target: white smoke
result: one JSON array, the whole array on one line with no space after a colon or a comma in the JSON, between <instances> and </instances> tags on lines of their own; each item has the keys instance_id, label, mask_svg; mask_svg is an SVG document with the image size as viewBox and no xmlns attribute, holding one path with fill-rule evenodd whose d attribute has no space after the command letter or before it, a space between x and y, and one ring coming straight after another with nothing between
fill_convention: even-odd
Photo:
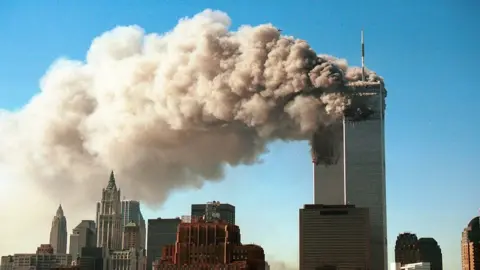
<instances>
[{"instance_id":1,"label":"white smoke","mask_svg":"<svg viewBox=\"0 0 480 270\"><path fill-rule=\"evenodd\" d=\"M349 68L346 61L329 56L318 56L305 41L283 36L273 25L243 26L235 32L229 32L230 19L226 14L218 11L206 10L192 18L182 19L172 31L162 35L146 33L138 26L118 27L94 39L84 61L61 59L54 63L41 81L41 92L19 111L0 113L0 164L7 167L14 179L22 179L22 185L34 185L36 192L53 199L60 198L71 206L82 204L81 208L97 199L111 169L115 170L120 177L121 187L130 195L150 203L162 203L172 190L191 187L200 188L204 182L222 179L224 165L253 164L272 140L308 140L317 127L338 117L343 111L343 97L335 93L341 92L346 82L360 80L361 69ZM368 71L368 80L382 80L375 73ZM49 210L53 216L56 205Z\"/></svg>"}]
</instances>

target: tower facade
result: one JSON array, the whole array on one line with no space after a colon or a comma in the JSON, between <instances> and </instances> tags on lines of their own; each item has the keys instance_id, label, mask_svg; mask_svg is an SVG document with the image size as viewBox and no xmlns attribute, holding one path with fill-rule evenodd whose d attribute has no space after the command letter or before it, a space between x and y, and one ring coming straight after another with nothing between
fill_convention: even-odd
<instances>
[{"instance_id":1,"label":"tower facade","mask_svg":"<svg viewBox=\"0 0 480 270\"><path fill-rule=\"evenodd\" d=\"M417 243L419 251L419 262L429 262L431 270L443 270L443 257L440 245L438 243L434 238L428 237L420 238Z\"/></svg>"},{"instance_id":2,"label":"tower facade","mask_svg":"<svg viewBox=\"0 0 480 270\"><path fill-rule=\"evenodd\" d=\"M384 126L385 91L381 82L356 82L347 86L352 94L352 109L346 110L343 119L319 131L313 138L313 144L317 139L318 145L313 154L314 186L314 203L330 205L351 204L361 208L368 208L370 214L372 265L372 270L383 270L387 268L386 186L385 165Z\"/></svg>"},{"instance_id":3,"label":"tower facade","mask_svg":"<svg viewBox=\"0 0 480 270\"><path fill-rule=\"evenodd\" d=\"M141 248L141 234L140 227L133 221L123 226L124 231L123 232L122 250L123 248L124 250L133 248L137 250Z\"/></svg>"},{"instance_id":4,"label":"tower facade","mask_svg":"<svg viewBox=\"0 0 480 270\"><path fill-rule=\"evenodd\" d=\"M87 247L96 247L95 221L91 220L82 220L73 230L70 236L69 252L75 260L78 256L82 256L82 248Z\"/></svg>"},{"instance_id":5,"label":"tower facade","mask_svg":"<svg viewBox=\"0 0 480 270\"><path fill-rule=\"evenodd\" d=\"M461 243L462 247L461 251L462 261L462 270L475 270L480 269L480 217L474 217L469 223L462 233L462 239Z\"/></svg>"},{"instance_id":6,"label":"tower facade","mask_svg":"<svg viewBox=\"0 0 480 270\"><path fill-rule=\"evenodd\" d=\"M54 217L53 217L51 230L50 233L50 244L53 248L53 252L56 254L66 254L67 248L67 224L65 216L61 205L60 204Z\"/></svg>"},{"instance_id":7,"label":"tower facade","mask_svg":"<svg viewBox=\"0 0 480 270\"><path fill-rule=\"evenodd\" d=\"M101 201L97 206L97 247L103 247L112 250L118 250L122 248L122 235L121 212L121 202L120 198L121 192L116 186L114 174L112 170L107 187L102 190L102 197Z\"/></svg>"},{"instance_id":8,"label":"tower facade","mask_svg":"<svg viewBox=\"0 0 480 270\"><path fill-rule=\"evenodd\" d=\"M357 208L352 205L306 205L300 211L299 239L300 243L299 256L300 270L333 269L360 269L364 270L371 269L370 250L370 230L368 209L364 208Z\"/></svg>"},{"instance_id":9,"label":"tower facade","mask_svg":"<svg viewBox=\"0 0 480 270\"><path fill-rule=\"evenodd\" d=\"M416 234L410 233L403 233L398 235L395 246L395 262L402 266L408 264L420 262L420 256L418 246L418 239Z\"/></svg>"},{"instance_id":10,"label":"tower facade","mask_svg":"<svg viewBox=\"0 0 480 270\"><path fill-rule=\"evenodd\" d=\"M132 200L122 200L121 203L122 226L124 228L128 223L134 222L139 228L140 232L139 236L140 236L139 242L140 247L145 248L146 244L146 223L140 209L140 202Z\"/></svg>"},{"instance_id":11,"label":"tower facade","mask_svg":"<svg viewBox=\"0 0 480 270\"><path fill-rule=\"evenodd\" d=\"M147 269L152 269L153 262L161 258L162 254L162 250L165 246L175 244L177 237L177 226L181 223L181 219L177 218L170 218L166 219L159 218L155 219L148 219L147 252Z\"/></svg>"}]
</instances>

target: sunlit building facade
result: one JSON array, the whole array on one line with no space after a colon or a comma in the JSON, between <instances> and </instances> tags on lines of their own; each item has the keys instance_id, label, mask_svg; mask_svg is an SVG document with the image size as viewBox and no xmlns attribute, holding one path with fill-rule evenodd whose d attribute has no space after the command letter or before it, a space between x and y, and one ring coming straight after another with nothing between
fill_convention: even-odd
<instances>
[{"instance_id":1,"label":"sunlit building facade","mask_svg":"<svg viewBox=\"0 0 480 270\"><path fill-rule=\"evenodd\" d=\"M462 270L480 270L480 217L474 217L469 223L462 233L461 249L462 263Z\"/></svg>"}]
</instances>

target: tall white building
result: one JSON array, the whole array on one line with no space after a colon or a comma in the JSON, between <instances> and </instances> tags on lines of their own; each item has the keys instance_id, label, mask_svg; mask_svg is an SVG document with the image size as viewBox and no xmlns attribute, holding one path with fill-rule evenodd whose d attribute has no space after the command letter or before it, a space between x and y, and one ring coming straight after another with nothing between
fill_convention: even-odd
<instances>
[{"instance_id":1,"label":"tall white building","mask_svg":"<svg viewBox=\"0 0 480 270\"><path fill-rule=\"evenodd\" d=\"M357 82L349 86L357 94L353 100L359 104L368 104L369 108L363 108L364 112L370 110L370 116L363 118L355 112L347 113L343 120L332 125L327 132L321 132L319 141L328 142L321 145L314 160L314 203L330 205L352 204L357 207L368 208L370 213L371 239L371 252L372 270L382 270L387 269L386 201L384 129L384 93L383 84L376 82Z\"/></svg>"},{"instance_id":2,"label":"tall white building","mask_svg":"<svg viewBox=\"0 0 480 270\"><path fill-rule=\"evenodd\" d=\"M120 250L122 246L121 204L121 194L120 189L117 189L114 174L112 170L107 187L102 190L102 199L97 205L97 247L104 247L113 250Z\"/></svg>"},{"instance_id":3,"label":"tall white building","mask_svg":"<svg viewBox=\"0 0 480 270\"><path fill-rule=\"evenodd\" d=\"M59 205L56 214L53 218L52 223L50 234L50 244L53 248L55 254L66 254L67 248L67 222L61 205Z\"/></svg>"},{"instance_id":4,"label":"tall white building","mask_svg":"<svg viewBox=\"0 0 480 270\"><path fill-rule=\"evenodd\" d=\"M132 221L140 227L140 247L145 248L146 244L146 224L140 209L140 202L132 200L122 200L121 203L122 225L122 229L123 228Z\"/></svg>"}]
</instances>

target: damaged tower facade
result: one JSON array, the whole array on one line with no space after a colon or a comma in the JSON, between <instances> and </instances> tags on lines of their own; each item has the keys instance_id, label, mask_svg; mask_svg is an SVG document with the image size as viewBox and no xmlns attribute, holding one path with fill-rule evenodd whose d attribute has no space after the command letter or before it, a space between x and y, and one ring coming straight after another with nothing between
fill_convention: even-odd
<instances>
[{"instance_id":1,"label":"damaged tower facade","mask_svg":"<svg viewBox=\"0 0 480 270\"><path fill-rule=\"evenodd\" d=\"M314 136L312 140L312 150L314 194L314 204L335 205L344 205L349 204L369 209L371 234L370 239L372 270L382 270L387 269L387 248L385 158L384 135L385 90L382 82L374 82L362 81L349 84L350 102L346 107L343 118L329 126L321 128Z\"/></svg>"}]
</instances>

